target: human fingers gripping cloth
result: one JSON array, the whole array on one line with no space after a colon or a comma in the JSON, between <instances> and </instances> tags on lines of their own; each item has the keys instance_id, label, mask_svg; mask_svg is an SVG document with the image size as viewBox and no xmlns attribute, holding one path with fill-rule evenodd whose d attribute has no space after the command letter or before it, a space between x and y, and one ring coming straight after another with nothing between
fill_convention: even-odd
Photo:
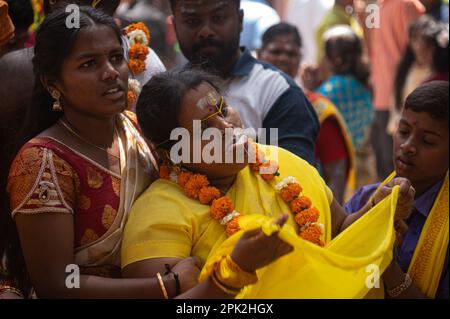
<instances>
[{"instance_id":1,"label":"human fingers gripping cloth","mask_svg":"<svg viewBox=\"0 0 450 319\"><path fill-rule=\"evenodd\" d=\"M364 298L369 292L375 282L373 278L378 268L380 277L392 260L392 253L395 236L393 224L398 197L398 186L393 189L392 193L358 220L322 248L299 238L292 226L286 225L281 229L279 236L294 247L294 251L278 260L265 268L258 270L258 282L244 288L237 298L270 299L341 299ZM200 282L204 280L212 273L214 264L224 256L230 253L240 237L245 231L261 227L266 234L270 234L277 230L272 219L264 216L252 215L242 217L239 223L242 230L232 236L210 254L199 278ZM375 295L382 296L383 292L375 291ZM381 286L372 290L383 290Z\"/></svg>"}]
</instances>

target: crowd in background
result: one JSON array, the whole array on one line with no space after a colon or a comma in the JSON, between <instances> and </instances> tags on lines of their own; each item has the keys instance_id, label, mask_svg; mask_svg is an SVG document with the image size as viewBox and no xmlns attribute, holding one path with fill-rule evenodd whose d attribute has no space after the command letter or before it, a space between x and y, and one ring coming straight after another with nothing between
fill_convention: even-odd
<instances>
[{"instance_id":1,"label":"crowd in background","mask_svg":"<svg viewBox=\"0 0 450 319\"><path fill-rule=\"evenodd\" d=\"M340 204L345 204L362 186L385 180L394 170L393 137L398 130L406 100L418 88L427 83L449 80L449 5L447 0L240 0L244 14L240 39L241 52L238 47L230 49L229 54L239 53L229 66L230 57L215 60L218 74L228 80L224 95L228 103L237 110L244 126L250 128L279 127L279 145L313 165L334 194L334 199ZM17 134L20 126L24 125L22 111L5 108L14 105L25 108L31 101L31 92L41 89L44 103L53 104L53 111L60 111L60 93L52 90L46 83L34 83L34 75L51 76L52 68L51 54L31 58L44 46L35 48L37 31L49 9L41 0L0 0L0 80L6 83L0 91L0 143L5 153L10 149L11 137ZM189 36L173 21L170 0L122 0L112 15L116 26L123 30L132 23L143 22L151 32L148 41L147 69L134 77L143 85L149 82L149 87L157 89L169 84L178 89L176 81L171 84L171 76L182 77L185 86L191 85L197 75L188 73L193 78L183 78L183 72L160 76L161 84L149 80L168 70L178 70L186 65L195 64L195 44L180 41L180 35ZM119 210L119 197L129 205L123 214L128 214L132 204L148 183L130 178L128 182L133 190L125 200L117 192L115 179L120 173L106 177L112 186L107 191L118 196L110 206ZM0 159L0 167L12 165L11 186L19 194L23 183L16 181L14 186L14 170L18 175L21 168L5 157ZM76 245L95 241L98 237L76 228ZM129 110L143 117L150 116L143 111L139 114L139 105L147 101L142 97L136 106L137 93ZM158 166L150 151L139 155L154 168ZM103 258L98 249L84 254L80 259ZM158 133L148 129L153 138L151 142L159 145L158 137L165 131L163 126ZM124 130L136 133L129 119L122 117ZM66 128L85 142L67 123L59 119L59 129ZM8 169L1 173L0 188L6 189ZM62 199L57 209L71 211L69 205ZM129 284L130 297L141 287ZM20 77L6 77L2 67L12 74L20 74ZM56 173L64 176L77 173L69 170ZM132 54L132 44L126 42L128 54ZM47 114L50 121L57 120L54 114ZM105 225L104 213L97 223ZM44 3L49 6L59 1L49 0ZM29 139L41 132L35 128ZM232 33L237 30L231 30L228 45L232 44ZM112 158L119 159L120 154L109 154ZM19 214L24 209L17 200ZM160 98L170 103L170 96ZM113 167L120 170L120 160ZM98 150L105 149L86 142ZM5 237L12 234L0 234L0 240ZM51 49L51 41L43 42ZM108 24L98 16L99 23ZM38 198L42 201L42 193L36 194ZM169 121L161 119L162 126Z\"/></svg>"}]
</instances>

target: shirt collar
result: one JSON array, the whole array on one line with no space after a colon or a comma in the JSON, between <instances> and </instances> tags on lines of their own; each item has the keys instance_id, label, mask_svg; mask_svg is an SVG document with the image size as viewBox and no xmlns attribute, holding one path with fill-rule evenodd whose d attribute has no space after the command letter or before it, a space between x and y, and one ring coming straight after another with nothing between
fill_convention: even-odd
<instances>
[{"instance_id":1,"label":"shirt collar","mask_svg":"<svg viewBox=\"0 0 450 319\"><path fill-rule=\"evenodd\" d=\"M241 47L240 50L243 51L240 57L236 63L235 64L231 72L230 71L230 76L248 76L252 70L257 61L251 54L249 50L244 47Z\"/></svg>"},{"instance_id":2,"label":"shirt collar","mask_svg":"<svg viewBox=\"0 0 450 319\"><path fill-rule=\"evenodd\" d=\"M444 181L444 178L430 188L424 193L420 196L414 200L414 206L420 214L427 218L433 205L437 195Z\"/></svg>"}]
</instances>

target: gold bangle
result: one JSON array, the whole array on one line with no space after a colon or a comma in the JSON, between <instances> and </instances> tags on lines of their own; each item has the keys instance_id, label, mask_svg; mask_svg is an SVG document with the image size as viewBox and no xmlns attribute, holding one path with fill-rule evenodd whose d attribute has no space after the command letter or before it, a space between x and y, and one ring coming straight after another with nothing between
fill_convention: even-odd
<instances>
[{"instance_id":1,"label":"gold bangle","mask_svg":"<svg viewBox=\"0 0 450 319\"><path fill-rule=\"evenodd\" d=\"M256 272L249 272L245 271L232 259L230 255L226 255L228 256L223 256L221 260L217 263L214 272L217 280L222 284L232 289L239 290L246 286L257 283L258 279Z\"/></svg>"},{"instance_id":2,"label":"gold bangle","mask_svg":"<svg viewBox=\"0 0 450 319\"><path fill-rule=\"evenodd\" d=\"M240 293L241 290L233 289L227 287L219 281L216 277L216 276L215 272L213 272L210 277L215 285L221 290L226 293L230 295L234 295L234 296Z\"/></svg>"},{"instance_id":3,"label":"gold bangle","mask_svg":"<svg viewBox=\"0 0 450 319\"><path fill-rule=\"evenodd\" d=\"M160 286L164 297L165 299L169 299L167 291L165 285L163 281L163 279L160 273L158 271L157 276L159 283Z\"/></svg>"},{"instance_id":4,"label":"gold bangle","mask_svg":"<svg viewBox=\"0 0 450 319\"><path fill-rule=\"evenodd\" d=\"M7 292L12 293L18 296L19 297L24 298L23 293L22 295L21 291L14 287L7 285L4 285L0 286L0 294L7 293Z\"/></svg>"}]
</instances>

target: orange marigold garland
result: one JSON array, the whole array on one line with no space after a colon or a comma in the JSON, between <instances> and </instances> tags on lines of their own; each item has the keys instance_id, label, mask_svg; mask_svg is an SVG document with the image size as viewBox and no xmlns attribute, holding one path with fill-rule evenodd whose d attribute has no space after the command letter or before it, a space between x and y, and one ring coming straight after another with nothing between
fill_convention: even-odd
<instances>
[{"instance_id":1,"label":"orange marigold garland","mask_svg":"<svg viewBox=\"0 0 450 319\"><path fill-rule=\"evenodd\" d=\"M290 184L285 187L280 191L280 195L285 202L289 203L298 197L299 195L302 191L302 187L297 183L292 183L294 184Z\"/></svg>"},{"instance_id":2,"label":"orange marigold garland","mask_svg":"<svg viewBox=\"0 0 450 319\"><path fill-rule=\"evenodd\" d=\"M325 245L320 238L322 234L322 225L317 223L320 213L315 207L312 207L312 202L307 196L301 196L302 188L293 176L289 176L275 186L278 192L283 199L289 206L296 222L300 226L300 231L299 233L300 237L322 247Z\"/></svg>"},{"instance_id":3,"label":"orange marigold garland","mask_svg":"<svg viewBox=\"0 0 450 319\"><path fill-rule=\"evenodd\" d=\"M193 173L186 171L182 171L178 176L178 184L182 187L186 186L185 185L189 180L193 174Z\"/></svg>"},{"instance_id":4,"label":"orange marigold garland","mask_svg":"<svg viewBox=\"0 0 450 319\"><path fill-rule=\"evenodd\" d=\"M221 195L220 190L215 187L209 186L207 187L205 187L201 188L199 196L199 200L202 204L209 205L212 201L221 197Z\"/></svg>"},{"instance_id":5,"label":"orange marigold garland","mask_svg":"<svg viewBox=\"0 0 450 319\"><path fill-rule=\"evenodd\" d=\"M324 242L320 239L320 238L322 234L322 225L316 223L311 225L301 232L300 233L300 237L304 239L320 246L321 247L325 246Z\"/></svg>"},{"instance_id":6,"label":"orange marigold garland","mask_svg":"<svg viewBox=\"0 0 450 319\"><path fill-rule=\"evenodd\" d=\"M220 221L226 216L234 211L234 206L232 201L229 197L225 196L224 196L214 200L213 201L210 209L211 215L215 220Z\"/></svg>"},{"instance_id":7,"label":"orange marigold garland","mask_svg":"<svg viewBox=\"0 0 450 319\"><path fill-rule=\"evenodd\" d=\"M139 23L131 24L123 30L128 40L130 47L128 53L128 65L131 71L132 75L137 76L146 70L146 59L149 53L150 33L144 23L140 22ZM132 110L136 102L141 90L140 83L135 79L129 79L129 87L127 96L128 100L128 109Z\"/></svg>"},{"instance_id":8,"label":"orange marigold garland","mask_svg":"<svg viewBox=\"0 0 450 319\"><path fill-rule=\"evenodd\" d=\"M299 196L301 197L296 198L290 202L290 208L292 213L296 214L311 207L312 203L310 199L308 197L304 196Z\"/></svg>"},{"instance_id":9,"label":"orange marigold garland","mask_svg":"<svg viewBox=\"0 0 450 319\"><path fill-rule=\"evenodd\" d=\"M239 223L239 216L236 217L231 220L231 221L226 224L226 235L228 236L232 236L232 235L240 230Z\"/></svg>"},{"instance_id":10,"label":"orange marigold garland","mask_svg":"<svg viewBox=\"0 0 450 319\"><path fill-rule=\"evenodd\" d=\"M234 210L234 206L232 200L226 196L221 196L220 190L215 187L211 186L206 176L200 174L196 174L178 169L171 172L167 165L162 165L160 169L160 178L172 180L180 185L184 190L187 196L191 198L197 199L203 204L210 205L210 211L211 217L222 225L226 226L226 233L228 237L240 230L239 225L239 220L240 214ZM300 229L299 236L306 240L323 247L325 243L321 240L323 225L318 223L320 212L314 207L312 207L312 201L306 196L302 195L303 189L293 176L289 176L276 185L275 188L282 198L289 206ZM257 144L253 144L255 152L258 156L255 163L249 165L253 171L259 171L261 176L269 182L279 175L278 170L278 163L272 160L266 161L263 154L258 148Z\"/></svg>"},{"instance_id":11,"label":"orange marigold garland","mask_svg":"<svg viewBox=\"0 0 450 319\"><path fill-rule=\"evenodd\" d=\"M199 174L195 174L190 177L190 178L186 183L184 186L184 190L187 196L191 198L198 199L202 188L205 187L209 186L209 182L206 176L204 175Z\"/></svg>"},{"instance_id":12,"label":"orange marigold garland","mask_svg":"<svg viewBox=\"0 0 450 319\"><path fill-rule=\"evenodd\" d=\"M145 62L148 55L149 51L148 45L150 44L150 33L148 29L143 22L132 24L125 28L124 32L128 39L129 40L130 48L128 52L129 60L128 64L129 64L130 69L135 76L145 71L146 67Z\"/></svg>"}]
</instances>

